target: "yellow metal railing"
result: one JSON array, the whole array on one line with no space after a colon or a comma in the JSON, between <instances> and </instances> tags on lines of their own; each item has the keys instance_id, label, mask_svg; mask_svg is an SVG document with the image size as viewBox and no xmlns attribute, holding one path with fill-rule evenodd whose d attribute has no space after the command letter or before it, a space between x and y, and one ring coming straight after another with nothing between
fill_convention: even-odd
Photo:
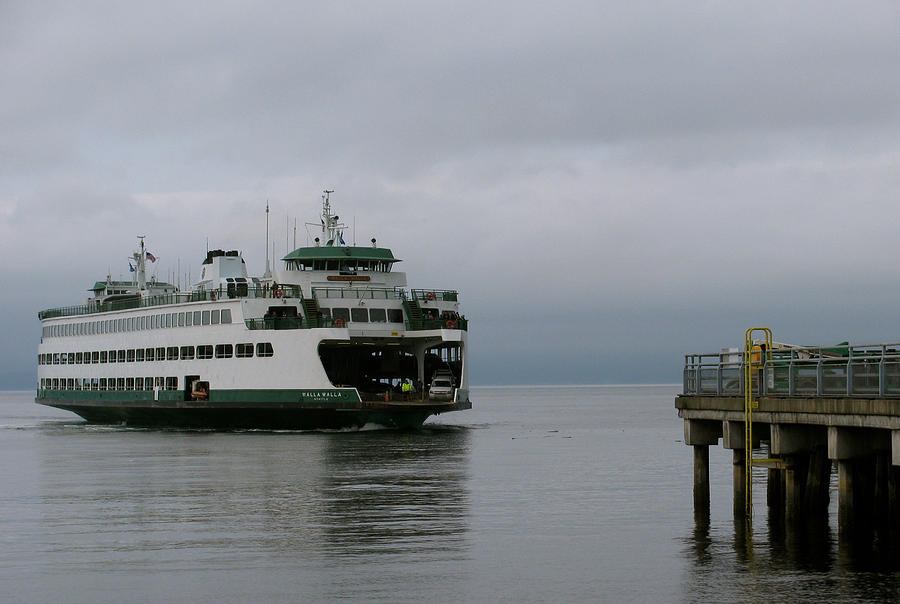
<instances>
[{"instance_id":1,"label":"yellow metal railing","mask_svg":"<svg viewBox=\"0 0 900 604\"><path fill-rule=\"evenodd\" d=\"M756 384L756 395L762 394L766 362L772 360L773 337L771 329L763 327L754 327L745 330L744 364L744 398L745 474L745 513L748 526L752 521L752 470L754 465L768 467L780 467L783 460L771 458L753 458L753 411L760 405L754 394L754 380ZM764 335L764 339L755 344L753 337L758 332Z\"/></svg>"}]
</instances>

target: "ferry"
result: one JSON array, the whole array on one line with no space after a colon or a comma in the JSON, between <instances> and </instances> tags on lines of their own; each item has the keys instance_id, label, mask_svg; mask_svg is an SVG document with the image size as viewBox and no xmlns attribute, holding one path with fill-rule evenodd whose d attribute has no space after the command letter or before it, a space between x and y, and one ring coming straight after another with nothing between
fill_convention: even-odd
<instances>
[{"instance_id":1,"label":"ferry","mask_svg":"<svg viewBox=\"0 0 900 604\"><path fill-rule=\"evenodd\" d=\"M148 264L157 261L141 237L129 263L135 277L130 281L106 279L95 283L85 305L41 310L42 333L38 351L37 403L71 411L90 422L134 426L227 429L283 429L294 430L359 428L370 424L394 428L417 428L431 415L470 408L466 355L468 323L460 308L456 289L408 289L405 273L393 270L400 260L373 239L370 246L345 245L343 237L346 227L332 211L330 192L325 192L314 245L295 249L281 259L281 266L270 270L267 247L266 271L259 277L251 276L239 250L210 250L203 261L199 280L186 291L147 275Z\"/></svg>"}]
</instances>

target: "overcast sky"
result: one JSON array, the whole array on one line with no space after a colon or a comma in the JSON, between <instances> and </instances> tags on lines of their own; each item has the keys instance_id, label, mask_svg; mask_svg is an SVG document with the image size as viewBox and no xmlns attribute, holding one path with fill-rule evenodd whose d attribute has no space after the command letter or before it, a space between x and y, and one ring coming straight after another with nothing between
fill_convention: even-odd
<instances>
[{"instance_id":1,"label":"overcast sky","mask_svg":"<svg viewBox=\"0 0 900 604\"><path fill-rule=\"evenodd\" d=\"M777 340L806 344L900 342L897 315L900 200L900 6L897 2L454 2L0 2L0 249L2 253L0 388L33 387L41 308L81 303L95 280L128 276L127 257L141 233L156 256L160 279L197 270L207 246L242 250L252 273L265 269L265 204L269 201L277 255L291 247L293 220L299 223L298 244L307 244L303 222L318 219L321 189L331 188L337 213L356 224L356 239L392 248L413 287L458 289L470 323L471 375L474 384L678 382L684 354L740 345L747 326L770 326Z\"/></svg>"}]
</instances>

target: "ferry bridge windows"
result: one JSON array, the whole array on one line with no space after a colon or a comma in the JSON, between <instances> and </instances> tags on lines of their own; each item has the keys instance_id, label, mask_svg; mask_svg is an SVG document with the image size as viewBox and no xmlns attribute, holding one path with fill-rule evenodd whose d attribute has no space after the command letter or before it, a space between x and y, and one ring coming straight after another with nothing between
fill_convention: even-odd
<instances>
[{"instance_id":1,"label":"ferry bridge windows","mask_svg":"<svg viewBox=\"0 0 900 604\"><path fill-rule=\"evenodd\" d=\"M404 323L403 313L403 309L387 309L388 321L394 323Z\"/></svg>"},{"instance_id":2,"label":"ferry bridge windows","mask_svg":"<svg viewBox=\"0 0 900 604\"><path fill-rule=\"evenodd\" d=\"M215 346L215 354L216 358L231 358L233 355L233 346L230 344L220 344Z\"/></svg>"},{"instance_id":3,"label":"ferry bridge windows","mask_svg":"<svg viewBox=\"0 0 900 604\"><path fill-rule=\"evenodd\" d=\"M210 311L206 310L208 311L202 311L202 325L209 325L210 323Z\"/></svg>"},{"instance_id":4,"label":"ferry bridge windows","mask_svg":"<svg viewBox=\"0 0 900 604\"><path fill-rule=\"evenodd\" d=\"M355 307L351 309L351 322L369 322L368 313L366 308L359 307Z\"/></svg>"},{"instance_id":5,"label":"ferry bridge windows","mask_svg":"<svg viewBox=\"0 0 900 604\"><path fill-rule=\"evenodd\" d=\"M182 346L180 350L181 350L181 360L190 360L194 359L195 354L195 350L193 346Z\"/></svg>"},{"instance_id":6,"label":"ferry bridge windows","mask_svg":"<svg viewBox=\"0 0 900 604\"><path fill-rule=\"evenodd\" d=\"M386 323L386 310L383 308L369 308L369 317L371 322L376 323Z\"/></svg>"},{"instance_id":7,"label":"ferry bridge windows","mask_svg":"<svg viewBox=\"0 0 900 604\"><path fill-rule=\"evenodd\" d=\"M236 358L248 358L253 357L253 353L254 347L252 343L238 343L236 346Z\"/></svg>"},{"instance_id":8,"label":"ferry bridge windows","mask_svg":"<svg viewBox=\"0 0 900 604\"><path fill-rule=\"evenodd\" d=\"M271 343L257 343L256 349L256 353L258 357L272 357L274 353L273 348Z\"/></svg>"},{"instance_id":9,"label":"ferry bridge windows","mask_svg":"<svg viewBox=\"0 0 900 604\"><path fill-rule=\"evenodd\" d=\"M197 310L199 311L193 311L193 325L201 325L201 311Z\"/></svg>"},{"instance_id":10,"label":"ferry bridge windows","mask_svg":"<svg viewBox=\"0 0 900 604\"><path fill-rule=\"evenodd\" d=\"M350 321L350 314L348 308L332 308L332 317L335 321L340 320L344 321L346 323Z\"/></svg>"},{"instance_id":11,"label":"ferry bridge windows","mask_svg":"<svg viewBox=\"0 0 900 604\"><path fill-rule=\"evenodd\" d=\"M185 319L185 326L192 326L193 322L192 323L193 313L189 311L184 313Z\"/></svg>"},{"instance_id":12,"label":"ferry bridge windows","mask_svg":"<svg viewBox=\"0 0 900 604\"><path fill-rule=\"evenodd\" d=\"M212 312L211 310L211 315L210 324L215 325L219 324L220 320L220 311L218 310L213 310Z\"/></svg>"},{"instance_id":13,"label":"ferry bridge windows","mask_svg":"<svg viewBox=\"0 0 900 604\"><path fill-rule=\"evenodd\" d=\"M213 358L213 349L212 345L202 345L197 347L197 358L202 360L209 359Z\"/></svg>"},{"instance_id":14,"label":"ferry bridge windows","mask_svg":"<svg viewBox=\"0 0 900 604\"><path fill-rule=\"evenodd\" d=\"M232 320L231 309L222 309L221 314L221 324L231 324Z\"/></svg>"}]
</instances>

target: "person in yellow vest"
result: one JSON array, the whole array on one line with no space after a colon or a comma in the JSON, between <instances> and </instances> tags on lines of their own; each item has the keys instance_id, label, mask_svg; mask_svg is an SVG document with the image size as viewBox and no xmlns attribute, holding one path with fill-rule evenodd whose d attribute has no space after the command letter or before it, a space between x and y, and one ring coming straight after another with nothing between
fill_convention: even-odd
<instances>
[{"instance_id":1,"label":"person in yellow vest","mask_svg":"<svg viewBox=\"0 0 900 604\"><path fill-rule=\"evenodd\" d=\"M402 384L401 389L404 399L408 401L410 397L411 389L411 384L408 380L404 380Z\"/></svg>"}]
</instances>

